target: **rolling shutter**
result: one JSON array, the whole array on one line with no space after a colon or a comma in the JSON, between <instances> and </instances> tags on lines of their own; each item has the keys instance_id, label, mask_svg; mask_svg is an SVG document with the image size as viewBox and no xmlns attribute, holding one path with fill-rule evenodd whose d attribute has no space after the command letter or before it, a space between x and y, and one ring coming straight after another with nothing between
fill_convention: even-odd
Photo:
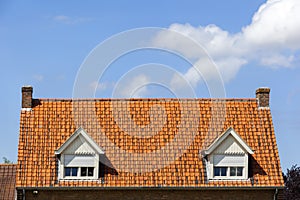
<instances>
[{"instance_id":1,"label":"rolling shutter","mask_svg":"<svg viewBox=\"0 0 300 200\"><path fill-rule=\"evenodd\" d=\"M213 156L214 166L245 166L245 156L243 155L215 155Z\"/></svg>"},{"instance_id":2,"label":"rolling shutter","mask_svg":"<svg viewBox=\"0 0 300 200\"><path fill-rule=\"evenodd\" d=\"M64 165L67 167L78 167L82 166L87 167L94 167L95 165L95 156L91 156L75 155L65 155L64 158Z\"/></svg>"}]
</instances>

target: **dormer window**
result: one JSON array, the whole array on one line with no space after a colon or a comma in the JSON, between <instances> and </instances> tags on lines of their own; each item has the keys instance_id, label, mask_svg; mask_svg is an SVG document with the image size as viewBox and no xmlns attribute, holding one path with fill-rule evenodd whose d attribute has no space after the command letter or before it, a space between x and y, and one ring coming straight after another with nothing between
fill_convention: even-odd
<instances>
[{"instance_id":1,"label":"dormer window","mask_svg":"<svg viewBox=\"0 0 300 200\"><path fill-rule=\"evenodd\" d=\"M65 167L64 170L64 177L79 177L77 176L84 177L94 177L94 173L95 167Z\"/></svg>"},{"instance_id":2,"label":"dormer window","mask_svg":"<svg viewBox=\"0 0 300 200\"><path fill-rule=\"evenodd\" d=\"M78 167L65 167L64 170L65 170L64 175L66 177L77 177L78 175Z\"/></svg>"},{"instance_id":3,"label":"dormer window","mask_svg":"<svg viewBox=\"0 0 300 200\"><path fill-rule=\"evenodd\" d=\"M223 177L227 176L227 170L228 172L227 167L214 167L214 177L220 177L218 176Z\"/></svg>"},{"instance_id":4,"label":"dormer window","mask_svg":"<svg viewBox=\"0 0 300 200\"><path fill-rule=\"evenodd\" d=\"M92 167L82 167L80 168L81 170L81 174L80 172L81 176L82 177L93 177L94 175L94 169L96 168Z\"/></svg>"},{"instance_id":5,"label":"dormer window","mask_svg":"<svg viewBox=\"0 0 300 200\"><path fill-rule=\"evenodd\" d=\"M231 127L226 131L211 144L208 149L204 151L207 162L206 161L207 175L209 180L239 180L248 178L248 155L254 153L251 149L233 129Z\"/></svg>"},{"instance_id":6,"label":"dormer window","mask_svg":"<svg viewBox=\"0 0 300 200\"><path fill-rule=\"evenodd\" d=\"M62 155L62 159L64 162L64 178L71 178L73 179L77 177L80 178L98 178L93 176L96 174L95 169L96 169L98 165L97 164L98 160L96 155L88 155L64 154Z\"/></svg>"},{"instance_id":7,"label":"dormer window","mask_svg":"<svg viewBox=\"0 0 300 200\"><path fill-rule=\"evenodd\" d=\"M82 128L78 128L73 135L71 135L69 139L55 152L59 157L59 169L58 178L61 179L66 179L66 180L70 179L74 180L75 179L99 179L99 158L104 155L104 152L92 139Z\"/></svg>"},{"instance_id":8,"label":"dormer window","mask_svg":"<svg viewBox=\"0 0 300 200\"><path fill-rule=\"evenodd\" d=\"M234 176L238 177L242 177L243 175L243 173L244 167L230 167L230 176L232 177L236 177Z\"/></svg>"}]
</instances>

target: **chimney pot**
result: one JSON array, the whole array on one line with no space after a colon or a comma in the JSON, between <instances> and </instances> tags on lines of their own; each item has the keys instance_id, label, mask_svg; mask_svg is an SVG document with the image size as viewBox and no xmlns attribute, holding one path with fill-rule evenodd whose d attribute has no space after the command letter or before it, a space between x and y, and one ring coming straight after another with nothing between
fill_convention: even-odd
<instances>
[{"instance_id":1,"label":"chimney pot","mask_svg":"<svg viewBox=\"0 0 300 200\"><path fill-rule=\"evenodd\" d=\"M32 108L32 96L33 90L32 86L23 86L22 89L22 108Z\"/></svg>"},{"instance_id":2,"label":"chimney pot","mask_svg":"<svg viewBox=\"0 0 300 200\"><path fill-rule=\"evenodd\" d=\"M270 88L264 87L262 88L258 88L256 91L256 97L258 100L258 106L261 107L269 107L270 93Z\"/></svg>"}]
</instances>

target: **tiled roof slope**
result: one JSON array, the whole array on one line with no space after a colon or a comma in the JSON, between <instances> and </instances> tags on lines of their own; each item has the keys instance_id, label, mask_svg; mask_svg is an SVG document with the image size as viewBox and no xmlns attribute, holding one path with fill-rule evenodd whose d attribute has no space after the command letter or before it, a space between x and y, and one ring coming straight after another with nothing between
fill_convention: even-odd
<instances>
[{"instance_id":1,"label":"tiled roof slope","mask_svg":"<svg viewBox=\"0 0 300 200\"><path fill-rule=\"evenodd\" d=\"M18 149L18 160L17 187L95 187L191 187L217 187L221 186L232 187L252 187L250 180L228 181L206 181L205 164L200 154L215 138L224 132L227 128L232 127L254 151L250 161L250 176L254 177L254 187L283 186L283 181L278 152L271 115L269 108L258 108L257 99L225 99L221 100L199 99L145 99L116 100L106 99L82 100L60 99L43 99L35 100L35 105L32 111L21 111L19 144ZM143 160L138 154L149 153L162 149L170 144L172 149L182 149L182 155L160 169L140 172L116 170L107 168L103 179L95 181L57 181L57 159L54 153L74 132L79 126L83 128L96 142L104 150L107 157L112 163L118 163L120 168L128 168L128 165L138 169ZM131 126L126 120L121 121L123 115L117 112L128 111L133 122L150 133L147 137L139 137L126 133L125 128ZM155 126L148 128L151 116L151 108L155 106L163 107L164 113L155 116L155 108L152 113L157 121L164 121L163 126L155 131ZM197 130L191 141L188 145L184 139L177 141L176 146L172 146L181 126L181 132L186 132L196 128ZM197 124L182 122L182 112L185 108L188 113L193 113L188 117L200 119ZM154 157L147 167L151 169L155 165L171 158L165 157ZM113 146L117 147L131 154L130 158L118 157ZM114 117L115 112L121 120L117 123ZM213 127L211 128L212 115L214 115ZM122 123L123 128L118 127L118 123ZM81 122L75 124L74 119Z\"/></svg>"},{"instance_id":2,"label":"tiled roof slope","mask_svg":"<svg viewBox=\"0 0 300 200\"><path fill-rule=\"evenodd\" d=\"M17 165L15 164L0 164L0 200L11 200L15 199L15 193L16 175L16 171Z\"/></svg>"}]
</instances>

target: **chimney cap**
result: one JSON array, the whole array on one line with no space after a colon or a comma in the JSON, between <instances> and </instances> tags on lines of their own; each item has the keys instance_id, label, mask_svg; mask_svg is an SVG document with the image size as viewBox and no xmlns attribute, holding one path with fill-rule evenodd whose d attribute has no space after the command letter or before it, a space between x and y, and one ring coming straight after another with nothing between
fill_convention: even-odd
<instances>
[{"instance_id":1,"label":"chimney cap","mask_svg":"<svg viewBox=\"0 0 300 200\"><path fill-rule=\"evenodd\" d=\"M256 90L256 94L261 93L270 93L270 88L268 87L261 87Z\"/></svg>"},{"instance_id":2,"label":"chimney cap","mask_svg":"<svg viewBox=\"0 0 300 200\"><path fill-rule=\"evenodd\" d=\"M30 85L26 85L22 86L22 89L29 89L32 88L30 89L34 88Z\"/></svg>"}]
</instances>

